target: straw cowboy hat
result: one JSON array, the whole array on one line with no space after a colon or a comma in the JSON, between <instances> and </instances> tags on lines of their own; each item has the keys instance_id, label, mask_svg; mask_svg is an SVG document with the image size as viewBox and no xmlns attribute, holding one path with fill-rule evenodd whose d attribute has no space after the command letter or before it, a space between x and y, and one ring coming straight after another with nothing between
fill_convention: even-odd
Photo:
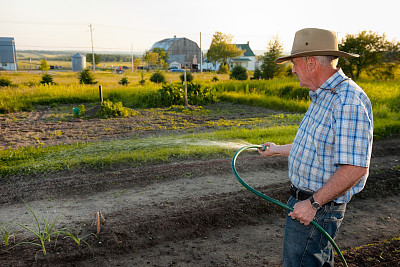
<instances>
[{"instance_id":1,"label":"straw cowboy hat","mask_svg":"<svg viewBox=\"0 0 400 267\"><path fill-rule=\"evenodd\" d=\"M343 52L338 50L337 36L335 32L327 30L314 28L306 28L296 32L290 56L281 57L276 59L275 61L277 64L281 64L294 58L300 57L311 56L326 56L349 57L359 57L359 55L350 53Z\"/></svg>"}]
</instances>

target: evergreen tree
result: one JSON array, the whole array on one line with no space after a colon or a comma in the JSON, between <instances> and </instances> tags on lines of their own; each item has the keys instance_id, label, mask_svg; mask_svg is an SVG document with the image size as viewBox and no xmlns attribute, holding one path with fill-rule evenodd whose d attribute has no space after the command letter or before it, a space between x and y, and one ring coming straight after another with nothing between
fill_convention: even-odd
<instances>
[{"instance_id":1,"label":"evergreen tree","mask_svg":"<svg viewBox=\"0 0 400 267\"><path fill-rule=\"evenodd\" d=\"M280 42L278 38L279 37L275 37L269 42L268 47L268 51L264 53L264 54L261 58L262 62L263 62L261 66L262 78L267 79L271 79L280 75L284 72L284 66L275 63L275 60L280 57L283 56L283 46Z\"/></svg>"}]
</instances>

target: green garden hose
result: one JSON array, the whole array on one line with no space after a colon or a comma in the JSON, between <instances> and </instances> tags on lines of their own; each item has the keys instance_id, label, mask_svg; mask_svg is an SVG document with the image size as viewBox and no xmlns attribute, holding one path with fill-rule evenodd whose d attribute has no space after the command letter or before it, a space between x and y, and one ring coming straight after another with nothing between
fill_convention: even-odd
<instances>
[{"instance_id":1,"label":"green garden hose","mask_svg":"<svg viewBox=\"0 0 400 267\"><path fill-rule=\"evenodd\" d=\"M243 181L236 171L236 160L239 154L245 150L252 148L263 149L261 150L265 149L265 145L248 145L241 148L237 151L233 157L232 162L232 169L234 174L239 182L247 189L258 196L283 208L290 211L293 211L293 208L289 207L289 206L266 195L265 195L258 191L253 188ZM338 247L334 241L331 237L319 224L312 220L311 224L315 226L329 241L332 245L339 256L342 262L346 267L348 266L343 256Z\"/></svg>"}]
</instances>

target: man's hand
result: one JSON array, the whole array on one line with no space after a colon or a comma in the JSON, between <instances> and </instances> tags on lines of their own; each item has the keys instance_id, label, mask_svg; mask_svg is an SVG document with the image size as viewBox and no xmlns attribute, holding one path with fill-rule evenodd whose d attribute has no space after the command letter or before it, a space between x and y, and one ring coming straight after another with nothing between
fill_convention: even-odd
<instances>
[{"instance_id":1,"label":"man's hand","mask_svg":"<svg viewBox=\"0 0 400 267\"><path fill-rule=\"evenodd\" d=\"M276 154L275 149L277 147L274 143L270 142L267 142L263 145L265 146L265 150L258 149L258 153L265 157L269 157L275 154Z\"/></svg>"},{"instance_id":2,"label":"man's hand","mask_svg":"<svg viewBox=\"0 0 400 267\"><path fill-rule=\"evenodd\" d=\"M294 210L287 215L294 219L295 219L306 226L308 226L314 218L316 214L317 210L313 209L311 203L309 199L306 199L306 200L296 203L293 208Z\"/></svg>"}]
</instances>

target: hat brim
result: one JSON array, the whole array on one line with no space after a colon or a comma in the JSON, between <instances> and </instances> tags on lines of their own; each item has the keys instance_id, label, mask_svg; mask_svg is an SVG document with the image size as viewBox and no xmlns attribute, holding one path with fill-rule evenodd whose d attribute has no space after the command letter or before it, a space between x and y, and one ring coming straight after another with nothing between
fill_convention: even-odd
<instances>
[{"instance_id":1,"label":"hat brim","mask_svg":"<svg viewBox=\"0 0 400 267\"><path fill-rule=\"evenodd\" d=\"M286 62L294 58L309 56L328 56L347 57L359 57L359 55L357 54L350 53L339 51L333 51L321 50L319 51L313 51L305 52L295 53L289 56L281 57L278 58L274 61L278 64L281 64Z\"/></svg>"}]
</instances>

